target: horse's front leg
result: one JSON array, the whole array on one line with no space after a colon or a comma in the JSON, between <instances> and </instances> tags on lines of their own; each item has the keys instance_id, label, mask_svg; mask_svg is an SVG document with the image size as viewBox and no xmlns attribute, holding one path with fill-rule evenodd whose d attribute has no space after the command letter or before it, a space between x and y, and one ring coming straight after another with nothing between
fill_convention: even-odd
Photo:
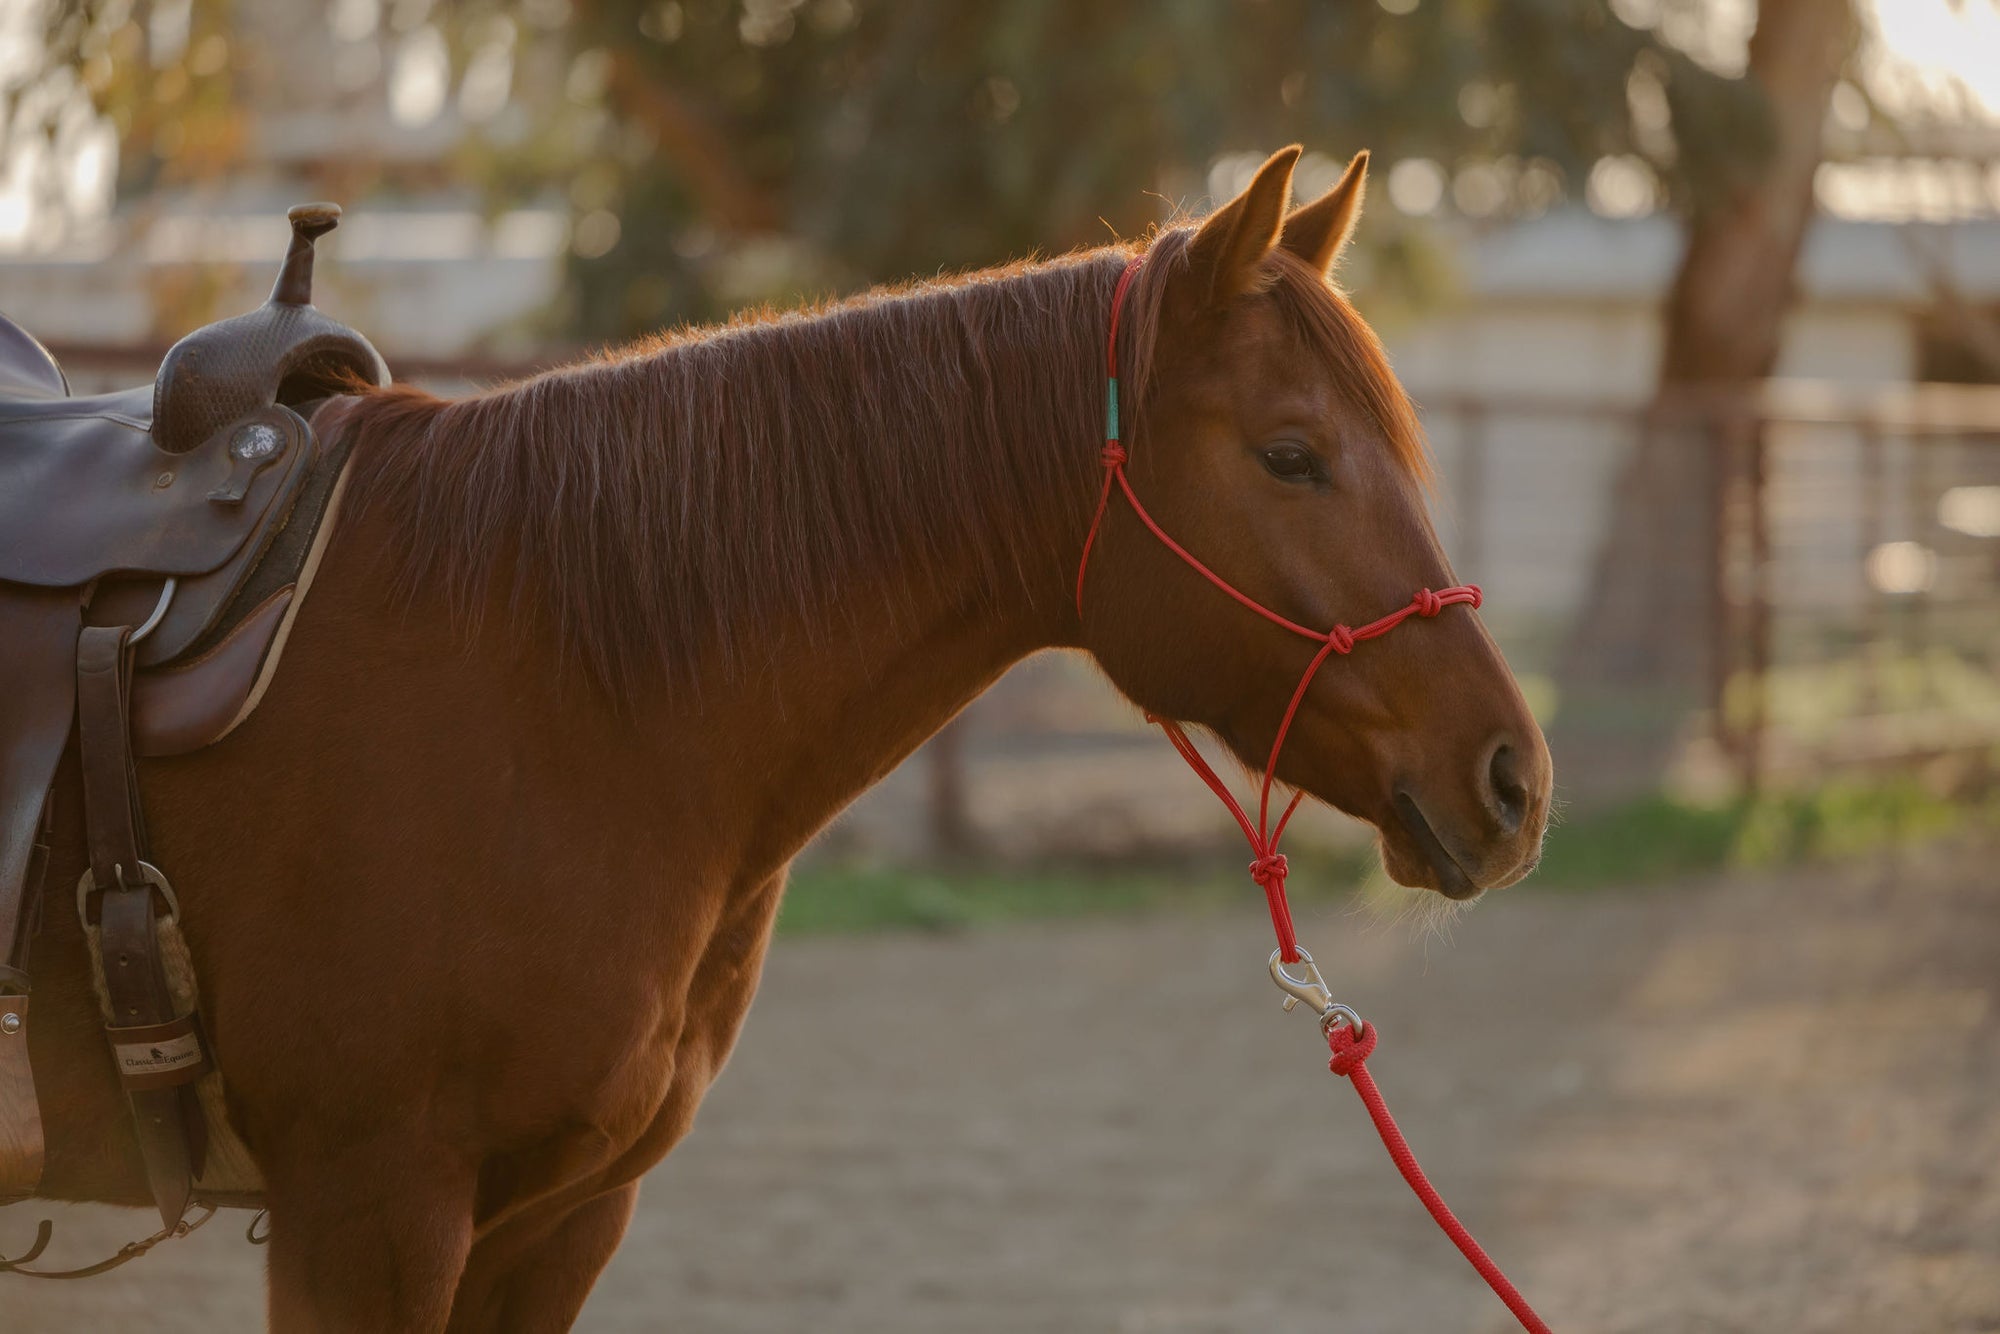
<instances>
[{"instance_id":1,"label":"horse's front leg","mask_svg":"<svg viewBox=\"0 0 2000 1334\"><path fill-rule=\"evenodd\" d=\"M596 1280L617 1249L637 1201L640 1175L660 1161L691 1128L699 1103L732 1048L754 993L785 878L782 872L732 899L694 968L685 998L685 1020L674 1042L665 1085L643 1131L609 1162L581 1172L481 1235L472 1248L452 1311L450 1330L458 1333L557 1334L570 1328ZM589 1161L592 1152L579 1146L572 1158Z\"/></svg>"},{"instance_id":2,"label":"horse's front leg","mask_svg":"<svg viewBox=\"0 0 2000 1334\"><path fill-rule=\"evenodd\" d=\"M433 1142L413 1127L396 1127L368 1140L327 1151L302 1139L274 1145L264 1156L272 1229L268 1272L270 1327L273 1334L427 1334L444 1330L472 1240L476 1174L444 1145Z\"/></svg>"},{"instance_id":3,"label":"horse's front leg","mask_svg":"<svg viewBox=\"0 0 2000 1334\"><path fill-rule=\"evenodd\" d=\"M585 1201L559 1216L522 1217L480 1241L465 1272L451 1315L450 1328L453 1334L555 1334L570 1329L597 1279L617 1249L636 1206L640 1184L634 1180Z\"/></svg>"}]
</instances>

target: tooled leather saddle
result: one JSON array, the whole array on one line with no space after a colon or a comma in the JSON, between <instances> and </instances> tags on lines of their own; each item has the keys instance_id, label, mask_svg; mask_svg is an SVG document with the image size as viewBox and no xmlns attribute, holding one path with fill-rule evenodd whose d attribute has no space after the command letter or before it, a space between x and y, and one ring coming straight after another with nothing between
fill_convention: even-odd
<instances>
[{"instance_id":1,"label":"tooled leather saddle","mask_svg":"<svg viewBox=\"0 0 2000 1334\"><path fill-rule=\"evenodd\" d=\"M53 776L74 731L80 751L90 866L75 897L87 924L97 929L112 1020L107 1029L114 1063L130 1100L153 1196L169 1229L185 1215L207 1138L193 1084L210 1066L198 1013L177 1013L161 971L156 920L179 910L167 878L149 859L133 757L182 754L221 740L261 699L332 524L345 450L318 438L309 420L317 403L357 381L387 384L388 369L369 341L311 305L315 239L337 225L339 207L319 203L291 209L292 241L270 298L261 308L190 333L169 351L151 388L74 398L56 361L30 335L0 316L0 1204L35 1194L42 1170L43 1137L28 1054L31 947L43 896Z\"/></svg>"}]
</instances>

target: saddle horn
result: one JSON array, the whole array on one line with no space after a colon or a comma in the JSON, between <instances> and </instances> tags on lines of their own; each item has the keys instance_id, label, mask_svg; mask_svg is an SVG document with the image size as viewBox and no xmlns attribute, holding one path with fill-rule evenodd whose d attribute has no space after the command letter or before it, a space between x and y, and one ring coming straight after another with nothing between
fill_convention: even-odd
<instances>
[{"instance_id":1,"label":"saddle horn","mask_svg":"<svg viewBox=\"0 0 2000 1334\"><path fill-rule=\"evenodd\" d=\"M206 326L177 341L164 358L155 383L152 432L156 444L172 453L187 452L233 421L276 403L295 404L339 392L354 379L385 386L391 378L385 362L366 337L320 312L311 304L315 240L336 227L342 211L336 203L307 203L288 210L293 236L268 300L256 310Z\"/></svg>"},{"instance_id":2,"label":"saddle horn","mask_svg":"<svg viewBox=\"0 0 2000 1334\"><path fill-rule=\"evenodd\" d=\"M287 212L293 235L277 280L268 299L269 303L300 306L310 306L316 239L337 227L342 211L337 203L324 202L295 205Z\"/></svg>"}]
</instances>

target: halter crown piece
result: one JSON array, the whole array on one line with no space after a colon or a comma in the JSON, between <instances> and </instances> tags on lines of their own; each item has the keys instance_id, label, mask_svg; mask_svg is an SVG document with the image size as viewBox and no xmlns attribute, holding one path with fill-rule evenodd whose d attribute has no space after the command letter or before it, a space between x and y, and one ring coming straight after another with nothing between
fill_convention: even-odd
<instances>
[{"instance_id":1,"label":"halter crown piece","mask_svg":"<svg viewBox=\"0 0 2000 1334\"><path fill-rule=\"evenodd\" d=\"M1453 1213L1425 1176L1389 1111L1365 1063L1377 1044L1378 1031L1347 1007L1334 1001L1309 954L1299 949L1286 895L1287 860L1277 846L1304 793L1296 791L1272 828L1269 821L1270 797L1279 754L1308 687L1331 655L1349 655L1359 643L1385 635L1411 617L1433 618L1453 604L1478 608L1483 598L1477 586L1459 585L1436 591L1423 587L1401 608L1357 628L1337 623L1325 631L1313 630L1273 611L1228 583L1165 532L1142 505L1125 470L1129 455L1121 439L1117 351L1120 314L1130 287L1145 261L1135 255L1120 274L1112 299L1106 348L1106 433L1101 455L1105 477L1079 563L1075 602L1081 618L1086 575L1115 487L1147 529L1173 553L1216 588L1261 617L1320 646L1304 670L1279 725L1263 772L1255 824L1175 720L1151 716L1186 762L1228 808L1253 850L1249 873L1264 892L1279 945L1269 962L1272 978L1287 995L1286 1010L1302 1000L1314 1009L1331 1052L1330 1071L1352 1082L1396 1166L1436 1222L1529 1334L1548 1334L1550 1330Z\"/></svg>"}]
</instances>

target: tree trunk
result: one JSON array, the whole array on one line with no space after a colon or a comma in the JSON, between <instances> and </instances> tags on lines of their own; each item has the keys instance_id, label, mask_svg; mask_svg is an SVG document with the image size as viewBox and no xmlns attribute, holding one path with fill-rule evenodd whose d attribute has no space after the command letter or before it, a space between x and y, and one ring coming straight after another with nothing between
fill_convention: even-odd
<instances>
[{"instance_id":1,"label":"tree trunk","mask_svg":"<svg viewBox=\"0 0 2000 1334\"><path fill-rule=\"evenodd\" d=\"M929 831L931 856L944 861L969 860L977 845L967 797L965 746L968 719L962 713L937 732L925 746L929 763Z\"/></svg>"},{"instance_id":2,"label":"tree trunk","mask_svg":"<svg viewBox=\"0 0 2000 1334\"><path fill-rule=\"evenodd\" d=\"M1765 169L1718 206L1697 214L1667 308L1667 337L1661 377L1663 390L1684 382L1742 382L1768 377L1776 367L1782 319L1790 303L1796 260L1814 211L1813 181L1821 159L1823 125L1831 96L1854 44L1855 21L1850 0L1761 0L1758 23L1749 47L1749 73L1768 99L1775 149Z\"/></svg>"},{"instance_id":3,"label":"tree trunk","mask_svg":"<svg viewBox=\"0 0 2000 1334\"><path fill-rule=\"evenodd\" d=\"M1766 98L1773 142L1769 156L1722 197L1694 210L1680 268L1666 302L1659 399L1620 482L1590 590L1559 667L1562 704L1553 732L1563 786L1575 799L1599 802L1655 789L1673 757L1680 729L1720 679L1726 614L1719 575L1725 479L1737 468L1756 427L1726 406L1775 370L1799 252L1815 209L1813 187L1829 100L1853 46L1856 30L1851 0L1762 0L1747 70Z\"/></svg>"}]
</instances>

